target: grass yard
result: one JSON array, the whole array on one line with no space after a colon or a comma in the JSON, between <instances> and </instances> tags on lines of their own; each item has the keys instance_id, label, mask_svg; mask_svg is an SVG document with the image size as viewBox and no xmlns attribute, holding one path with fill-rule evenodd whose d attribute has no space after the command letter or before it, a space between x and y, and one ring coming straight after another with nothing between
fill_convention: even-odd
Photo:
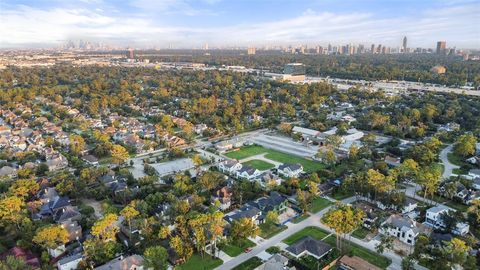
<instances>
[{"instance_id":1,"label":"grass yard","mask_svg":"<svg viewBox=\"0 0 480 270\"><path fill-rule=\"evenodd\" d=\"M312 213L316 213L333 204L331 201L320 197L317 197L310 203L309 210Z\"/></svg>"},{"instance_id":2,"label":"grass yard","mask_svg":"<svg viewBox=\"0 0 480 270\"><path fill-rule=\"evenodd\" d=\"M271 238L273 236L287 229L287 226L283 225L282 226L278 226L273 224L272 225L263 223L265 224L259 224L260 232L260 236L265 239Z\"/></svg>"},{"instance_id":3,"label":"grass yard","mask_svg":"<svg viewBox=\"0 0 480 270\"><path fill-rule=\"evenodd\" d=\"M233 268L233 270L252 270L256 268L262 264L262 260L257 257L252 257L239 265Z\"/></svg>"},{"instance_id":4,"label":"grass yard","mask_svg":"<svg viewBox=\"0 0 480 270\"><path fill-rule=\"evenodd\" d=\"M181 265L179 265L179 269L184 270L198 270L196 269L208 270L213 269L223 264L223 261L219 259L215 258L215 259L211 258L209 255L205 255L203 259L202 256L198 254L194 254L188 261Z\"/></svg>"},{"instance_id":5,"label":"grass yard","mask_svg":"<svg viewBox=\"0 0 480 270\"><path fill-rule=\"evenodd\" d=\"M385 269L391 264L391 260L377 253L365 248L350 242L349 244L350 250L350 255L352 255L360 257L364 259L372 264L377 266L383 269ZM334 247L335 245L336 247L336 236L334 235L330 235L330 236L323 240L325 242L329 244Z\"/></svg>"},{"instance_id":6,"label":"grass yard","mask_svg":"<svg viewBox=\"0 0 480 270\"><path fill-rule=\"evenodd\" d=\"M316 227L307 227L302 230L288 237L281 242L283 242L289 245L290 245L296 242L306 236L310 236L316 239L320 240L324 238L329 235L329 233L320 228Z\"/></svg>"},{"instance_id":7,"label":"grass yard","mask_svg":"<svg viewBox=\"0 0 480 270\"><path fill-rule=\"evenodd\" d=\"M282 163L297 163L301 164L306 172L312 172L317 171L324 168L326 166L319 162L307 159L293 155L284 153L274 150L265 148L261 146L257 145L253 145L249 146L245 146L238 150L229 152L225 154L228 157L233 158L239 160L256 155L262 154L266 153L265 158Z\"/></svg>"},{"instance_id":8,"label":"grass yard","mask_svg":"<svg viewBox=\"0 0 480 270\"><path fill-rule=\"evenodd\" d=\"M354 193L350 191L346 191L339 190L335 191L332 191L332 195L331 193L330 197L336 200L342 200L350 197L354 195Z\"/></svg>"},{"instance_id":9,"label":"grass yard","mask_svg":"<svg viewBox=\"0 0 480 270\"><path fill-rule=\"evenodd\" d=\"M448 160L452 163L456 165L461 166L465 165L467 163L463 160L466 158L461 158L463 157L459 156L452 152L451 152L447 154Z\"/></svg>"},{"instance_id":10,"label":"grass yard","mask_svg":"<svg viewBox=\"0 0 480 270\"><path fill-rule=\"evenodd\" d=\"M242 164L250 166L261 171L268 170L274 167L274 165L265 161L261 160L257 160L256 159L248 161L247 161L243 163Z\"/></svg>"},{"instance_id":11,"label":"grass yard","mask_svg":"<svg viewBox=\"0 0 480 270\"><path fill-rule=\"evenodd\" d=\"M359 239L364 239L370 232L370 231L363 227L361 227L359 228L352 233L352 236Z\"/></svg>"},{"instance_id":12,"label":"grass yard","mask_svg":"<svg viewBox=\"0 0 480 270\"><path fill-rule=\"evenodd\" d=\"M310 216L308 213L306 213L301 215L300 215L292 220L291 221L291 222L296 224L301 222L302 221L306 219Z\"/></svg>"},{"instance_id":13,"label":"grass yard","mask_svg":"<svg viewBox=\"0 0 480 270\"><path fill-rule=\"evenodd\" d=\"M222 249L221 250L225 252L228 256L235 257L243 253L246 248L253 247L255 246L255 243L247 239L246 240L238 241L229 243L220 248Z\"/></svg>"}]
</instances>

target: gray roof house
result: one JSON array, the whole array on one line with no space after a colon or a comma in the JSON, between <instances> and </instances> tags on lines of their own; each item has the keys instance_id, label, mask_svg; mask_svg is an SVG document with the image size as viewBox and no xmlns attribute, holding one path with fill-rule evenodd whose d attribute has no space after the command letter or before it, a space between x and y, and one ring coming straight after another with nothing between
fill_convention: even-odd
<instances>
[{"instance_id":1,"label":"gray roof house","mask_svg":"<svg viewBox=\"0 0 480 270\"><path fill-rule=\"evenodd\" d=\"M295 257L298 258L304 255L310 255L318 259L322 258L324 256L330 252L333 248L328 244L322 241L316 239L310 236L306 236L300 240L285 249Z\"/></svg>"}]
</instances>

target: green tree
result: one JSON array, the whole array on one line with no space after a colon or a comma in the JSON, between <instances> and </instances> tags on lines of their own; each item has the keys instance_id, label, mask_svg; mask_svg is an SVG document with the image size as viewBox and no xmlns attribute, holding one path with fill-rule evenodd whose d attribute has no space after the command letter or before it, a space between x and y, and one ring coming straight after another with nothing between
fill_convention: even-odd
<instances>
[{"instance_id":1,"label":"green tree","mask_svg":"<svg viewBox=\"0 0 480 270\"><path fill-rule=\"evenodd\" d=\"M233 239L236 240L244 240L248 238L249 237L256 237L259 233L259 229L252 219L248 218L242 218L237 221L234 221L232 224L231 234Z\"/></svg>"},{"instance_id":2,"label":"green tree","mask_svg":"<svg viewBox=\"0 0 480 270\"><path fill-rule=\"evenodd\" d=\"M465 134L459 137L454 145L454 150L455 154L460 155L458 156L466 157L474 155L476 151L476 145L477 141L476 137L472 134Z\"/></svg>"},{"instance_id":3,"label":"green tree","mask_svg":"<svg viewBox=\"0 0 480 270\"><path fill-rule=\"evenodd\" d=\"M344 247L342 243L346 235L351 233L362 224L362 219L365 215L363 211L359 209L353 207L349 205L337 204L335 207L330 209L322 218L322 222L330 228L334 230L336 235L337 240L336 244L338 249L343 251Z\"/></svg>"},{"instance_id":4,"label":"green tree","mask_svg":"<svg viewBox=\"0 0 480 270\"><path fill-rule=\"evenodd\" d=\"M113 145L111 150L110 151L111 157L112 155L112 160L115 164L119 165L124 163L125 161L125 160L129 158L129 154L128 152L123 146L119 145Z\"/></svg>"},{"instance_id":5,"label":"green tree","mask_svg":"<svg viewBox=\"0 0 480 270\"><path fill-rule=\"evenodd\" d=\"M157 246L152 246L145 249L144 254L144 266L148 269L159 270L163 270L167 269L168 263L167 264L168 255L167 250L163 247L160 245L155 245Z\"/></svg>"}]
</instances>

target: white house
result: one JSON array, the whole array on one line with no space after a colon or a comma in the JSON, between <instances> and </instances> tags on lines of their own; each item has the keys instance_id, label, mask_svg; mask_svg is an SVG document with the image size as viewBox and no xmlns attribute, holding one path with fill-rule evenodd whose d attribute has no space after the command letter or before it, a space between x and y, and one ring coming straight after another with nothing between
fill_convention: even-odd
<instances>
[{"instance_id":1,"label":"white house","mask_svg":"<svg viewBox=\"0 0 480 270\"><path fill-rule=\"evenodd\" d=\"M242 164L236 161L232 160L226 160L224 161L219 163L218 166L219 170L222 172L229 174L236 174L236 172L242 168Z\"/></svg>"},{"instance_id":2,"label":"white house","mask_svg":"<svg viewBox=\"0 0 480 270\"><path fill-rule=\"evenodd\" d=\"M299 164L281 164L283 165L279 165L277 169L279 174L284 176L287 177L298 177L303 171L303 166Z\"/></svg>"},{"instance_id":3,"label":"white house","mask_svg":"<svg viewBox=\"0 0 480 270\"><path fill-rule=\"evenodd\" d=\"M397 239L406 244L410 245L414 245L417 237L421 232L426 232L429 230L421 224L419 224L415 221L400 215L392 215L384 222L382 227L380 230L381 233L396 237Z\"/></svg>"},{"instance_id":4,"label":"white house","mask_svg":"<svg viewBox=\"0 0 480 270\"><path fill-rule=\"evenodd\" d=\"M78 265L80 261L81 261L83 257L81 253L78 253L76 254L64 257L60 260L57 262L57 266L58 270L73 270L78 269Z\"/></svg>"},{"instance_id":5,"label":"white house","mask_svg":"<svg viewBox=\"0 0 480 270\"><path fill-rule=\"evenodd\" d=\"M468 176L472 179L476 179L474 178L480 177L480 169L471 169L468 174Z\"/></svg>"},{"instance_id":6,"label":"white house","mask_svg":"<svg viewBox=\"0 0 480 270\"><path fill-rule=\"evenodd\" d=\"M408 197L406 197L405 201L402 206L402 214L404 214L412 212L418 207L418 203L417 201L412 199Z\"/></svg>"},{"instance_id":7,"label":"white house","mask_svg":"<svg viewBox=\"0 0 480 270\"><path fill-rule=\"evenodd\" d=\"M436 229L442 228L446 228L444 222L441 216L449 211L455 211L443 205L438 205L427 210L424 224L432 227ZM459 235L466 235L469 231L469 225L465 223L460 222L456 224L456 228L452 230L452 233Z\"/></svg>"},{"instance_id":8,"label":"white house","mask_svg":"<svg viewBox=\"0 0 480 270\"><path fill-rule=\"evenodd\" d=\"M472 187L477 190L480 190L480 177L477 177L473 179L472 182Z\"/></svg>"},{"instance_id":9,"label":"white house","mask_svg":"<svg viewBox=\"0 0 480 270\"><path fill-rule=\"evenodd\" d=\"M303 138L308 139L310 139L318 137L320 135L320 131L315 130L301 127L296 126L292 129L292 133L297 133L301 134Z\"/></svg>"},{"instance_id":10,"label":"white house","mask_svg":"<svg viewBox=\"0 0 480 270\"><path fill-rule=\"evenodd\" d=\"M251 181L252 180L256 178L261 172L258 170L252 167L248 166L242 166L238 171L237 169L236 174L238 178L246 179Z\"/></svg>"}]
</instances>

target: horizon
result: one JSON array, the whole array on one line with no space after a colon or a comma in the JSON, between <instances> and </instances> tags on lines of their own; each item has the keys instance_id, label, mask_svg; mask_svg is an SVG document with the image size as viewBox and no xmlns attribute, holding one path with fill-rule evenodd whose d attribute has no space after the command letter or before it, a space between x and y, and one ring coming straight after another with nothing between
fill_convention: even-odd
<instances>
[{"instance_id":1,"label":"horizon","mask_svg":"<svg viewBox=\"0 0 480 270\"><path fill-rule=\"evenodd\" d=\"M480 32L477 27L480 23L480 2L475 0L407 1L394 0L390 1L369 0L361 2L350 0L339 3L333 0L315 1L300 4L290 0L271 1L211 0L192 1L188 0L168 0L157 2L146 0L133 0L119 3L109 0L57 1L7 0L0 3L0 15L3 19L0 25L0 48L18 49L39 48L52 48L61 46L70 40L82 40L124 47L141 48L163 48L188 49L202 48L207 44L211 48L279 46L299 45L354 44L380 44L392 47L400 47L404 36L408 39L407 47L435 48L437 41L446 41L447 47L461 49L480 49Z\"/></svg>"}]
</instances>

